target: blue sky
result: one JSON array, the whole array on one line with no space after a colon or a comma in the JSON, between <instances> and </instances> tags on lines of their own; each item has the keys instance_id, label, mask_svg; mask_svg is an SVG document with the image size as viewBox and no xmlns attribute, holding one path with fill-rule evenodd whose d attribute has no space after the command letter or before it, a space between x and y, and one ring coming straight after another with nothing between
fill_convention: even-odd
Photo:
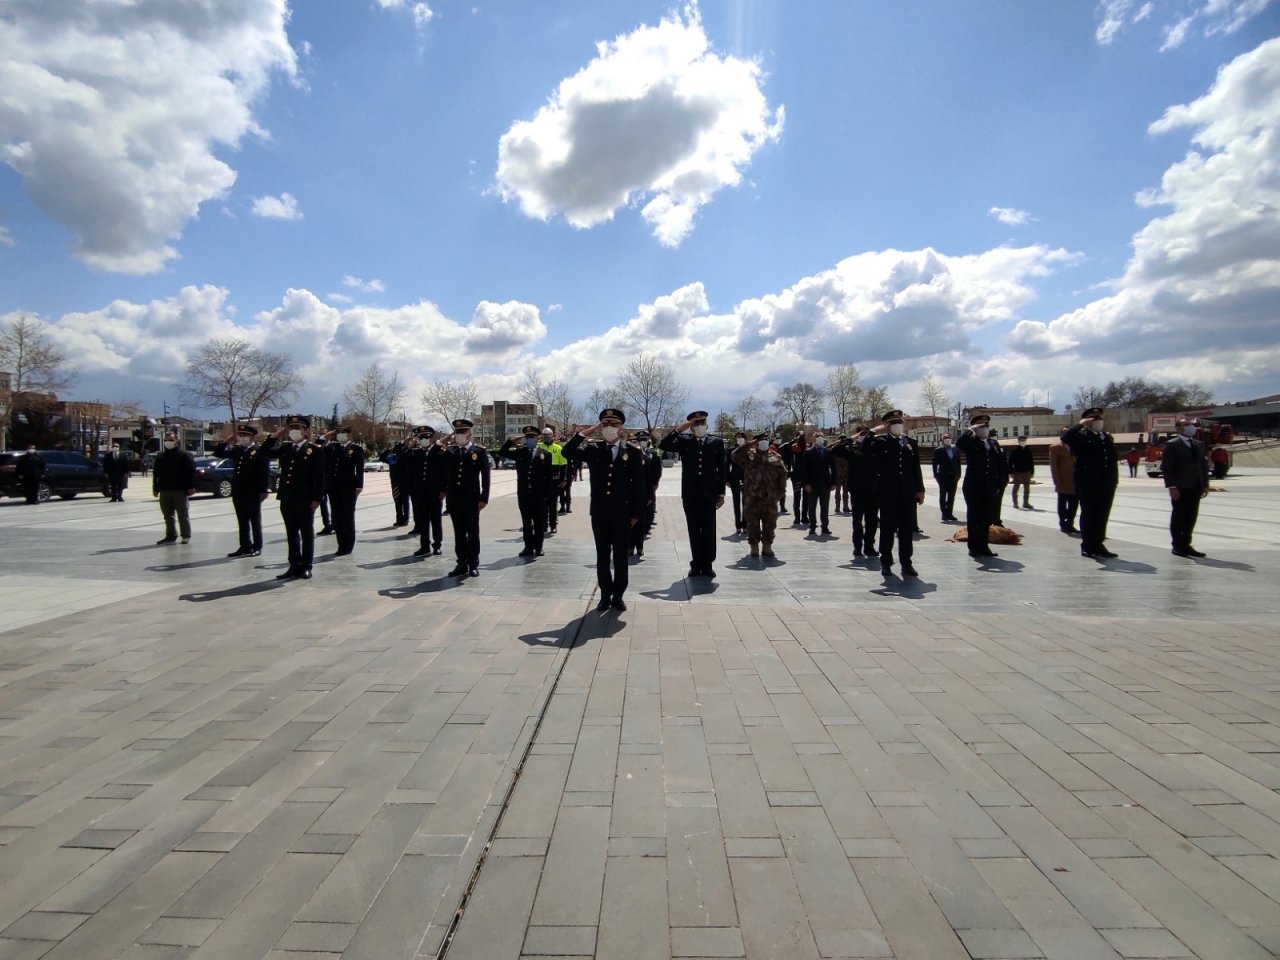
<instances>
[{"instance_id":1,"label":"blue sky","mask_svg":"<svg viewBox=\"0 0 1280 960\"><path fill-rule=\"evenodd\" d=\"M566 380L580 400L644 351L672 361L700 407L731 407L747 391L766 401L795 380L822 381L834 363L851 362L907 409L918 408L918 380L931 371L965 403L1068 402L1075 387L1131 375L1203 382L1225 401L1280 391L1280 7L1265 0L1192 0L871 4L838 2L558 3L381 0L287 5L283 0L225 0L151 5L99 0L15 0L0 38L0 315L35 314L80 370L73 394L110 400L174 401L187 355L209 337L237 335L290 354L308 379L301 406L325 411L370 362L409 380L411 412L421 385L435 379L475 379L484 399L508 397L527 370Z\"/></svg>"}]
</instances>

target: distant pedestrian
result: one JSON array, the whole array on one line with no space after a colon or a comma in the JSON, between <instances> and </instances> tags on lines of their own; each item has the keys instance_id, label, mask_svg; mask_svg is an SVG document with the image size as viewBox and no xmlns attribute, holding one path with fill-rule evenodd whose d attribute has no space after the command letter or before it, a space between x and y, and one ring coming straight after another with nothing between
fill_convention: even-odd
<instances>
[{"instance_id":1,"label":"distant pedestrian","mask_svg":"<svg viewBox=\"0 0 1280 960\"><path fill-rule=\"evenodd\" d=\"M1199 510L1199 501L1209 494L1209 465L1204 444L1196 438L1198 423L1192 418L1178 417L1177 424L1179 435L1165 442L1162 453L1161 466L1163 478L1171 500L1171 513L1170 528L1173 554L1180 557L1199 558L1206 556L1191 545Z\"/></svg>"},{"instance_id":2,"label":"distant pedestrian","mask_svg":"<svg viewBox=\"0 0 1280 960\"><path fill-rule=\"evenodd\" d=\"M103 460L104 476L106 480L109 497L112 502L124 502L124 490L127 488L130 474L127 454L121 453L118 444L113 443Z\"/></svg>"},{"instance_id":3,"label":"distant pedestrian","mask_svg":"<svg viewBox=\"0 0 1280 960\"><path fill-rule=\"evenodd\" d=\"M1057 509L1060 530L1066 534L1075 534L1079 532L1075 525L1078 503L1075 481L1075 463L1073 454L1061 438L1069 428L1063 427L1058 440L1050 446L1049 454L1050 470L1057 497Z\"/></svg>"},{"instance_id":4,"label":"distant pedestrian","mask_svg":"<svg viewBox=\"0 0 1280 960\"><path fill-rule=\"evenodd\" d=\"M191 536L191 528L189 519L188 498L195 493L195 465L193 456L179 447L177 435L171 432L164 436L161 452L156 459L152 476L153 496L158 498L165 525L165 535L157 544L171 544L177 541L180 533L182 543L189 543Z\"/></svg>"},{"instance_id":5,"label":"distant pedestrian","mask_svg":"<svg viewBox=\"0 0 1280 960\"><path fill-rule=\"evenodd\" d=\"M959 454L950 435L942 437L942 443L934 452L932 460L932 473L939 490L939 504L942 522L955 522L954 501L961 471Z\"/></svg>"},{"instance_id":6,"label":"distant pedestrian","mask_svg":"<svg viewBox=\"0 0 1280 960\"><path fill-rule=\"evenodd\" d=\"M731 495L735 524L735 533L742 535L746 532L746 527L743 514L742 498L743 490L743 477L741 468L732 455L736 450L745 448L747 444L746 432L738 431L735 436L734 447L728 451L730 455L728 466L728 484Z\"/></svg>"},{"instance_id":7,"label":"distant pedestrian","mask_svg":"<svg viewBox=\"0 0 1280 960\"><path fill-rule=\"evenodd\" d=\"M1227 477L1230 461L1230 455L1227 449L1223 445L1219 445L1214 447L1210 455L1210 459L1212 466L1212 476L1216 479L1221 479Z\"/></svg>"},{"instance_id":8,"label":"distant pedestrian","mask_svg":"<svg viewBox=\"0 0 1280 960\"><path fill-rule=\"evenodd\" d=\"M1124 457L1129 470L1129 478L1136 478L1138 474L1138 468L1143 456L1137 446L1130 448Z\"/></svg>"},{"instance_id":9,"label":"distant pedestrian","mask_svg":"<svg viewBox=\"0 0 1280 960\"><path fill-rule=\"evenodd\" d=\"M26 452L18 461L15 469L17 478L25 497L26 503L32 505L40 503L40 486L47 476L47 467L45 461L36 450L34 444L28 444Z\"/></svg>"},{"instance_id":10,"label":"distant pedestrian","mask_svg":"<svg viewBox=\"0 0 1280 960\"><path fill-rule=\"evenodd\" d=\"M1018 438L1016 446L1008 453L1009 474L1012 481L1011 494L1013 506L1018 508L1018 494L1020 486L1022 491L1022 509L1030 509L1029 498L1029 491L1031 480L1034 474L1034 461L1032 453L1027 444L1027 438L1023 436Z\"/></svg>"}]
</instances>

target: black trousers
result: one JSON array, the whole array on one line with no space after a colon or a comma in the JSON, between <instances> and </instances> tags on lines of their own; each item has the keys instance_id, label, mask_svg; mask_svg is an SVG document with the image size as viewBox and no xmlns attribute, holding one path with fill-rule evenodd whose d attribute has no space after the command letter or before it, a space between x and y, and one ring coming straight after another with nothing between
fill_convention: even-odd
<instances>
[{"instance_id":1,"label":"black trousers","mask_svg":"<svg viewBox=\"0 0 1280 960\"><path fill-rule=\"evenodd\" d=\"M397 478L392 478L393 500L395 512L395 524L402 525L409 523L411 500L411 495L408 483Z\"/></svg>"},{"instance_id":2,"label":"black trousers","mask_svg":"<svg viewBox=\"0 0 1280 960\"><path fill-rule=\"evenodd\" d=\"M571 509L572 493L572 483L575 475L574 468L571 466L565 469L564 484L562 488L558 493L560 510L568 511Z\"/></svg>"},{"instance_id":3,"label":"black trousers","mask_svg":"<svg viewBox=\"0 0 1280 960\"><path fill-rule=\"evenodd\" d=\"M1189 488L1179 488L1179 499L1171 502L1171 512L1170 527L1172 546L1175 550L1184 550L1192 546L1192 538L1198 515L1203 487L1197 486Z\"/></svg>"},{"instance_id":4,"label":"black trousers","mask_svg":"<svg viewBox=\"0 0 1280 960\"><path fill-rule=\"evenodd\" d=\"M820 526L823 531L829 530L829 513L831 488L814 486L812 490L805 494L809 504L809 523L811 531Z\"/></svg>"},{"instance_id":5,"label":"black trousers","mask_svg":"<svg viewBox=\"0 0 1280 960\"><path fill-rule=\"evenodd\" d=\"M735 521L735 531L743 530L745 525L744 522L742 508L742 481L730 479L729 484Z\"/></svg>"},{"instance_id":6,"label":"black trousers","mask_svg":"<svg viewBox=\"0 0 1280 960\"><path fill-rule=\"evenodd\" d=\"M628 552L631 528L629 517L592 512L591 523L596 552L597 581L602 599L621 599L629 583Z\"/></svg>"},{"instance_id":7,"label":"black trousers","mask_svg":"<svg viewBox=\"0 0 1280 960\"><path fill-rule=\"evenodd\" d=\"M691 569L695 571L702 571L712 568L717 555L716 514L715 501L696 497L691 497L683 500L684 509L690 541Z\"/></svg>"},{"instance_id":8,"label":"black trousers","mask_svg":"<svg viewBox=\"0 0 1280 960\"><path fill-rule=\"evenodd\" d=\"M880 517L879 548L881 564L892 564L895 540L897 541L899 559L903 565L909 564L913 555L913 536L917 523L917 504L914 495L895 494L891 496L879 498Z\"/></svg>"},{"instance_id":9,"label":"black trousers","mask_svg":"<svg viewBox=\"0 0 1280 960\"><path fill-rule=\"evenodd\" d=\"M26 499L26 503L31 504L35 504L39 502L38 498L39 480L32 481L24 480L22 483L22 488Z\"/></svg>"},{"instance_id":10,"label":"black trousers","mask_svg":"<svg viewBox=\"0 0 1280 960\"><path fill-rule=\"evenodd\" d=\"M1073 494L1057 493L1057 508L1060 527L1065 530L1074 526L1079 505L1078 495Z\"/></svg>"},{"instance_id":11,"label":"black trousers","mask_svg":"<svg viewBox=\"0 0 1280 960\"><path fill-rule=\"evenodd\" d=\"M940 514L943 520L952 519L954 514L954 504L958 481L954 478L949 480L938 480Z\"/></svg>"},{"instance_id":12,"label":"black trousers","mask_svg":"<svg viewBox=\"0 0 1280 960\"><path fill-rule=\"evenodd\" d=\"M327 492L320 500L320 510L322 521L322 528L329 529L333 527L333 523L330 508L330 497Z\"/></svg>"},{"instance_id":13,"label":"black trousers","mask_svg":"<svg viewBox=\"0 0 1280 960\"><path fill-rule=\"evenodd\" d=\"M539 495L518 492L517 498L519 511L521 516L523 541L527 550L543 551L547 521L546 498Z\"/></svg>"},{"instance_id":14,"label":"black trousers","mask_svg":"<svg viewBox=\"0 0 1280 960\"><path fill-rule=\"evenodd\" d=\"M357 498L355 490L330 493L329 498L331 502L332 517L337 549L343 552L353 551L356 540L356 512Z\"/></svg>"},{"instance_id":15,"label":"black trousers","mask_svg":"<svg viewBox=\"0 0 1280 960\"><path fill-rule=\"evenodd\" d=\"M798 521L808 524L807 507L807 501L804 494L803 487L803 483L799 480L798 476L793 474L791 481L792 489L792 512Z\"/></svg>"},{"instance_id":16,"label":"black trousers","mask_svg":"<svg viewBox=\"0 0 1280 960\"><path fill-rule=\"evenodd\" d=\"M419 534L421 548L439 548L443 538L443 520L441 510L440 489L428 487L418 487L411 491L412 508L416 528Z\"/></svg>"},{"instance_id":17,"label":"black trousers","mask_svg":"<svg viewBox=\"0 0 1280 960\"><path fill-rule=\"evenodd\" d=\"M879 518L878 504L874 493L850 489L853 546L855 550L871 554L874 550Z\"/></svg>"},{"instance_id":18,"label":"black trousers","mask_svg":"<svg viewBox=\"0 0 1280 960\"><path fill-rule=\"evenodd\" d=\"M647 501L642 508L642 514L639 520L630 530L630 546L642 551L644 543L654 523L656 512L656 499Z\"/></svg>"},{"instance_id":19,"label":"black trousers","mask_svg":"<svg viewBox=\"0 0 1280 960\"><path fill-rule=\"evenodd\" d=\"M233 492L232 498L238 526L240 549L261 551L263 544L261 509L261 495L253 490L246 493Z\"/></svg>"},{"instance_id":20,"label":"black trousers","mask_svg":"<svg viewBox=\"0 0 1280 960\"><path fill-rule=\"evenodd\" d=\"M546 515L546 529L553 531L557 531L558 521L558 506L561 492L557 486L549 496L545 502L544 511Z\"/></svg>"},{"instance_id":21,"label":"black trousers","mask_svg":"<svg viewBox=\"0 0 1280 960\"><path fill-rule=\"evenodd\" d=\"M989 528L993 520L992 509L993 503L999 503L1001 488L989 488L984 485L966 485L962 488L965 502L968 552L972 556L982 555L989 550Z\"/></svg>"},{"instance_id":22,"label":"black trousers","mask_svg":"<svg viewBox=\"0 0 1280 960\"><path fill-rule=\"evenodd\" d=\"M1082 549L1095 551L1104 546L1109 516L1115 493L1115 487L1109 486L1079 492L1081 541Z\"/></svg>"},{"instance_id":23,"label":"black trousers","mask_svg":"<svg viewBox=\"0 0 1280 960\"><path fill-rule=\"evenodd\" d=\"M310 570L313 565L315 533L314 522L315 513L309 500L299 500L287 499L279 501L286 534L289 568L295 570Z\"/></svg>"},{"instance_id":24,"label":"black trousers","mask_svg":"<svg viewBox=\"0 0 1280 960\"><path fill-rule=\"evenodd\" d=\"M478 566L480 555L480 536L479 513L475 500L461 501L451 499L447 502L454 538L455 556L459 564L469 567Z\"/></svg>"},{"instance_id":25,"label":"black trousers","mask_svg":"<svg viewBox=\"0 0 1280 960\"><path fill-rule=\"evenodd\" d=\"M1008 485L1006 478L1000 485L989 492L990 500L988 516L991 522L999 526L1003 526L1002 516L1003 500L1003 495Z\"/></svg>"}]
</instances>

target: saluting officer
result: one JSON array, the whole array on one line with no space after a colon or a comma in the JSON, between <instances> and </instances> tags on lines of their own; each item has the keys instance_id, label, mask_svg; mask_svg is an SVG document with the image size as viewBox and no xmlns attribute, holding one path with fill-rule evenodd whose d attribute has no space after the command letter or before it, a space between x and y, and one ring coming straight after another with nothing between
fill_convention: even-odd
<instances>
[{"instance_id":1,"label":"saluting officer","mask_svg":"<svg viewBox=\"0 0 1280 960\"><path fill-rule=\"evenodd\" d=\"M522 521L524 549L518 553L520 557L542 557L547 523L547 500L556 487L557 474L550 452L539 447L539 429L529 424L523 428L521 438L509 437L499 450L499 457L514 459L517 476L517 502Z\"/></svg>"},{"instance_id":2,"label":"saluting officer","mask_svg":"<svg viewBox=\"0 0 1280 960\"><path fill-rule=\"evenodd\" d=\"M965 470L962 487L966 510L967 546L969 555L976 559L995 557L989 546L989 528L995 517L993 511L1000 502L1000 493L1006 478L1006 465L1000 448L989 436L990 415L975 414L970 417L969 427L958 436L956 445L965 456Z\"/></svg>"},{"instance_id":3,"label":"saluting officer","mask_svg":"<svg viewBox=\"0 0 1280 960\"><path fill-rule=\"evenodd\" d=\"M622 442L621 430L626 416L617 408L606 408L600 412L598 425L588 428L574 428L574 435L563 448L572 468L584 462L588 467L591 496L590 515L596 550L598 583L600 594L597 610L625 610L624 594L629 582L627 553L631 531L642 519L646 495L643 465L637 450ZM592 444L585 443L588 433L598 433L603 442Z\"/></svg>"},{"instance_id":4,"label":"saluting officer","mask_svg":"<svg viewBox=\"0 0 1280 960\"><path fill-rule=\"evenodd\" d=\"M852 524L853 559L859 560L865 555L872 558L876 550L876 535L879 523L879 511L875 488L875 466L871 456L863 447L863 443L872 433L864 425L855 425L852 437L840 440L833 449L832 455L846 463L847 480Z\"/></svg>"},{"instance_id":5,"label":"saluting officer","mask_svg":"<svg viewBox=\"0 0 1280 960\"><path fill-rule=\"evenodd\" d=\"M645 501L640 522L631 528L631 553L638 557L644 555L644 543L654 523L656 514L656 495L663 471L662 455L651 448L651 434L641 430L634 435L633 442L643 457L645 489Z\"/></svg>"},{"instance_id":6,"label":"saluting officer","mask_svg":"<svg viewBox=\"0 0 1280 960\"><path fill-rule=\"evenodd\" d=\"M243 424L236 428L234 444L229 436L215 446L214 455L233 461L232 498L239 534L239 548L227 555L232 558L260 555L263 544L261 505L269 495L269 452L276 441L270 437L264 447L257 444L258 429L254 426Z\"/></svg>"},{"instance_id":7,"label":"saluting officer","mask_svg":"<svg viewBox=\"0 0 1280 960\"><path fill-rule=\"evenodd\" d=\"M1105 547L1107 525L1119 478L1118 467L1119 458L1112 436L1105 431L1102 408L1094 407L1085 410L1079 422L1067 430L1062 439L1075 457L1075 480L1080 509L1081 555L1090 558L1113 558L1118 556Z\"/></svg>"},{"instance_id":8,"label":"saluting officer","mask_svg":"<svg viewBox=\"0 0 1280 960\"><path fill-rule=\"evenodd\" d=\"M490 468L488 451L472 443L473 422L465 418L452 420L454 445L447 450L444 467L445 477L444 497L453 528L456 564L449 575L454 577L479 576L480 538L479 514L487 505L490 494Z\"/></svg>"},{"instance_id":9,"label":"saluting officer","mask_svg":"<svg viewBox=\"0 0 1280 960\"><path fill-rule=\"evenodd\" d=\"M445 448L436 442L436 431L431 426L419 426L415 432L416 444L405 452L405 474L412 504L415 525L414 530L419 534L419 547L413 552L413 556L441 555L443 524L441 509L441 496L444 490Z\"/></svg>"},{"instance_id":10,"label":"saluting officer","mask_svg":"<svg viewBox=\"0 0 1280 960\"><path fill-rule=\"evenodd\" d=\"M707 411L694 411L687 416L686 421L664 436L659 445L662 451L680 454L682 500L689 534L691 557L689 576L715 578L714 562L717 554L716 511L724 504L727 479L727 456L723 441L718 437L708 434Z\"/></svg>"},{"instance_id":11,"label":"saluting officer","mask_svg":"<svg viewBox=\"0 0 1280 960\"><path fill-rule=\"evenodd\" d=\"M288 441L269 451L280 460L281 470L277 494L288 543L288 569L276 578L280 580L310 579L312 575L315 533L314 521L315 513L325 492L325 471L320 448L308 440L309 418L295 414L288 419L287 428L282 428L272 435L277 442L287 435Z\"/></svg>"},{"instance_id":12,"label":"saluting officer","mask_svg":"<svg viewBox=\"0 0 1280 960\"><path fill-rule=\"evenodd\" d=\"M355 517L357 501L363 489L364 478L365 452L362 445L351 442L351 427L343 423L328 434L332 439L323 449L326 467L326 484L337 545L334 556L351 555L356 541L356 524Z\"/></svg>"},{"instance_id":13,"label":"saluting officer","mask_svg":"<svg viewBox=\"0 0 1280 960\"><path fill-rule=\"evenodd\" d=\"M880 512L880 531L879 554L882 575L891 574L895 536L898 542L898 554L904 576L918 576L911 562L913 554L913 534L916 528L917 506L924 502L925 490L916 440L905 434L904 415L901 410L891 410L881 416L882 423L862 441L862 448L872 456L876 477L876 491Z\"/></svg>"}]
</instances>

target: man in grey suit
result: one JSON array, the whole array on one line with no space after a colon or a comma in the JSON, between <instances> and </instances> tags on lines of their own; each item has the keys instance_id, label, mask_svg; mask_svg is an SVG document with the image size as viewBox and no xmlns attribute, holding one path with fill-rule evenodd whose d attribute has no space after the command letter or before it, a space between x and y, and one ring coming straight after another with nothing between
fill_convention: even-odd
<instances>
[{"instance_id":1,"label":"man in grey suit","mask_svg":"<svg viewBox=\"0 0 1280 960\"><path fill-rule=\"evenodd\" d=\"M1209 493L1209 469L1205 445L1195 437L1200 427L1193 418L1179 417L1176 424L1179 435L1165 442L1162 453L1162 474L1171 499L1171 515L1170 526L1173 555L1198 559L1206 555L1192 547L1192 538L1198 515L1199 501Z\"/></svg>"}]
</instances>

